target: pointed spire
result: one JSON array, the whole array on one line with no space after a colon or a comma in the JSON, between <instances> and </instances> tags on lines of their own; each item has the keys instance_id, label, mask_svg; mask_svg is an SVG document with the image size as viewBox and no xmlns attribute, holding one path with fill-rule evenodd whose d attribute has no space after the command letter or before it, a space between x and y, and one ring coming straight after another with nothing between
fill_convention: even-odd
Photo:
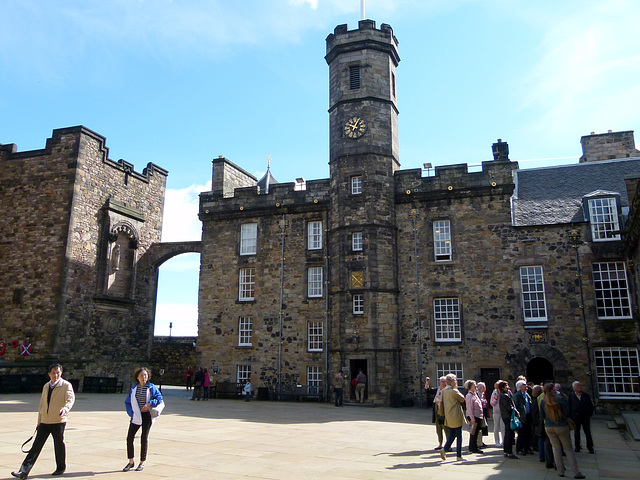
<instances>
[{"instance_id":1,"label":"pointed spire","mask_svg":"<svg viewBox=\"0 0 640 480\"><path fill-rule=\"evenodd\" d=\"M271 158L269 153L267 161L268 161L267 171L264 176L258 181L258 185L260 189L260 193L268 194L270 185L274 185L280 183L272 176L270 168Z\"/></svg>"}]
</instances>

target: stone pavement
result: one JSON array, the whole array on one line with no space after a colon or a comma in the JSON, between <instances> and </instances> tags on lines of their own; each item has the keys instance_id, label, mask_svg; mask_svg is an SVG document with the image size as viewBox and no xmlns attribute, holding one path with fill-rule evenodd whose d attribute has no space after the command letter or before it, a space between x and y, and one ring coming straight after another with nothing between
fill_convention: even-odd
<instances>
[{"instance_id":1,"label":"stone pavement","mask_svg":"<svg viewBox=\"0 0 640 480\"><path fill-rule=\"evenodd\" d=\"M482 455L465 454L467 462L457 463L454 456L443 463L433 447L437 444L435 428L431 423L431 411L426 409L347 406L339 409L330 404L227 400L191 401L183 389L165 386L163 390L167 406L163 414L151 429L149 451L144 472L120 472L126 463L125 439L128 426L123 394L79 394L66 431L67 471L62 478L128 479L136 478L245 480L254 479L427 479L439 477L485 479L558 479L554 470L549 470L532 455L516 460L505 460L500 449L488 447ZM580 468L589 480L640 479L640 443L606 427L608 417L596 417L592 422L596 452L595 456L582 451L577 456ZM31 434L35 425L39 394L0 395L0 479L11 479L10 472L18 468L24 456L19 447ZM55 468L52 441L49 439L29 478L49 478ZM464 433L464 446L468 445L468 434ZM140 452L138 438L135 451Z\"/></svg>"}]
</instances>

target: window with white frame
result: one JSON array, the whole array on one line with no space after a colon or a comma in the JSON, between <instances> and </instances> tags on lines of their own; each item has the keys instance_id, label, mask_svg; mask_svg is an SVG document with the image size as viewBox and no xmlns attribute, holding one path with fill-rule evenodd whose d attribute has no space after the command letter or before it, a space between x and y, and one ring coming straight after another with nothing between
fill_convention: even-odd
<instances>
[{"instance_id":1,"label":"window with white frame","mask_svg":"<svg viewBox=\"0 0 640 480\"><path fill-rule=\"evenodd\" d=\"M461 327L459 307L459 300L456 298L439 298L433 300L434 312L435 334L435 340L438 342L454 342L461 341Z\"/></svg>"},{"instance_id":2,"label":"window with white frame","mask_svg":"<svg viewBox=\"0 0 640 480\"><path fill-rule=\"evenodd\" d=\"M362 177L360 176L355 176L351 177L351 193L354 195L363 193L362 192Z\"/></svg>"},{"instance_id":3,"label":"window with white frame","mask_svg":"<svg viewBox=\"0 0 640 480\"><path fill-rule=\"evenodd\" d=\"M354 232L352 235L352 251L362 251L363 249L363 233L361 232Z\"/></svg>"},{"instance_id":4,"label":"window with white frame","mask_svg":"<svg viewBox=\"0 0 640 480\"><path fill-rule=\"evenodd\" d=\"M252 346L252 317L239 317L239 346Z\"/></svg>"},{"instance_id":5,"label":"window with white frame","mask_svg":"<svg viewBox=\"0 0 640 480\"><path fill-rule=\"evenodd\" d=\"M237 383L246 383L246 381L250 379L251 371L251 365L238 365L237 368Z\"/></svg>"},{"instance_id":6,"label":"window with white frame","mask_svg":"<svg viewBox=\"0 0 640 480\"><path fill-rule=\"evenodd\" d=\"M322 387L322 370L320 366L307 366L307 385L314 387Z\"/></svg>"},{"instance_id":7,"label":"window with white frame","mask_svg":"<svg viewBox=\"0 0 640 480\"><path fill-rule=\"evenodd\" d=\"M254 300L255 290L255 268L241 268L239 274L239 301L249 301Z\"/></svg>"},{"instance_id":8,"label":"window with white frame","mask_svg":"<svg viewBox=\"0 0 640 480\"><path fill-rule=\"evenodd\" d=\"M450 220L440 220L433 223L434 253L435 261L450 261L452 258L451 237Z\"/></svg>"},{"instance_id":9,"label":"window with white frame","mask_svg":"<svg viewBox=\"0 0 640 480\"><path fill-rule=\"evenodd\" d=\"M442 363L436 363L437 367L436 379L449 374L452 373L457 376L456 377L460 386L461 386L464 381L463 367L462 363L450 362L446 362Z\"/></svg>"},{"instance_id":10,"label":"window with white frame","mask_svg":"<svg viewBox=\"0 0 640 480\"><path fill-rule=\"evenodd\" d=\"M319 352L323 350L323 323L318 321L308 322L308 351L313 352Z\"/></svg>"},{"instance_id":11,"label":"window with white frame","mask_svg":"<svg viewBox=\"0 0 640 480\"><path fill-rule=\"evenodd\" d=\"M543 271L542 266L528 266L520 268L521 295L524 321L546 321L547 317L543 276Z\"/></svg>"},{"instance_id":12,"label":"window with white frame","mask_svg":"<svg viewBox=\"0 0 640 480\"><path fill-rule=\"evenodd\" d=\"M322 267L308 267L308 297L312 298L319 297L323 297L323 271Z\"/></svg>"},{"instance_id":13,"label":"window with white frame","mask_svg":"<svg viewBox=\"0 0 640 480\"><path fill-rule=\"evenodd\" d=\"M240 245L240 255L252 255L256 254L257 248L257 224L253 223L248 224L241 224Z\"/></svg>"},{"instance_id":14,"label":"window with white frame","mask_svg":"<svg viewBox=\"0 0 640 480\"><path fill-rule=\"evenodd\" d=\"M601 319L613 319L632 318L631 303L625 266L623 262L608 262L604 263L593 263L592 269L596 301L597 318Z\"/></svg>"},{"instance_id":15,"label":"window with white frame","mask_svg":"<svg viewBox=\"0 0 640 480\"><path fill-rule=\"evenodd\" d=\"M637 348L615 347L608 347L594 349L595 356L597 384L600 398L604 399L627 398L636 398L640 397L640 371L638 353Z\"/></svg>"},{"instance_id":16,"label":"window with white frame","mask_svg":"<svg viewBox=\"0 0 640 480\"><path fill-rule=\"evenodd\" d=\"M353 297L353 314L364 314L364 295L362 294L354 294Z\"/></svg>"},{"instance_id":17,"label":"window with white frame","mask_svg":"<svg viewBox=\"0 0 640 480\"><path fill-rule=\"evenodd\" d=\"M597 198L588 200L589 214L593 241L604 241L621 240L620 228L616 198L607 197L609 198Z\"/></svg>"},{"instance_id":18,"label":"window with white frame","mask_svg":"<svg viewBox=\"0 0 640 480\"><path fill-rule=\"evenodd\" d=\"M322 221L312 221L308 223L308 242L307 249L312 250L322 249Z\"/></svg>"}]
</instances>

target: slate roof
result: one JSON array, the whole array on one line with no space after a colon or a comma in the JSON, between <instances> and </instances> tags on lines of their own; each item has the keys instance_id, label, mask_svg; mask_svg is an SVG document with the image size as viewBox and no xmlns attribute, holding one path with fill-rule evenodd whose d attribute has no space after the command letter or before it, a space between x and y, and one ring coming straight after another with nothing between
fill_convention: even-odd
<instances>
[{"instance_id":1,"label":"slate roof","mask_svg":"<svg viewBox=\"0 0 640 480\"><path fill-rule=\"evenodd\" d=\"M267 194L269 191L269 186L274 185L280 183L275 179L271 173L270 166L268 166L267 171L263 177L259 180L257 184L260 188L260 194Z\"/></svg>"},{"instance_id":2,"label":"slate roof","mask_svg":"<svg viewBox=\"0 0 640 480\"><path fill-rule=\"evenodd\" d=\"M583 217L582 198L590 194L610 192L619 195L621 207L629 206L624 176L640 173L640 157L583 163L579 164L531 169L519 169L514 172L515 189L512 201L512 221L514 226L528 226L562 224L588 221Z\"/></svg>"}]
</instances>

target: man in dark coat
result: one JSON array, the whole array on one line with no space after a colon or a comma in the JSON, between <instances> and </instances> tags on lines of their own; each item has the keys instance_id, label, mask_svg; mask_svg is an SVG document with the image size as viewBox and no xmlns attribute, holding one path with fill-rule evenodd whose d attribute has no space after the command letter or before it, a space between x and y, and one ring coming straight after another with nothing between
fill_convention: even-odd
<instances>
[{"instance_id":1,"label":"man in dark coat","mask_svg":"<svg viewBox=\"0 0 640 480\"><path fill-rule=\"evenodd\" d=\"M594 453L594 448L590 425L590 419L593 414L593 404L590 395L582 390L582 386L580 382L574 381L572 385L574 390L568 397L571 417L575 424L574 435L574 440L575 452L581 451L580 438L580 429L584 429L586 439L586 443L589 453Z\"/></svg>"}]
</instances>

